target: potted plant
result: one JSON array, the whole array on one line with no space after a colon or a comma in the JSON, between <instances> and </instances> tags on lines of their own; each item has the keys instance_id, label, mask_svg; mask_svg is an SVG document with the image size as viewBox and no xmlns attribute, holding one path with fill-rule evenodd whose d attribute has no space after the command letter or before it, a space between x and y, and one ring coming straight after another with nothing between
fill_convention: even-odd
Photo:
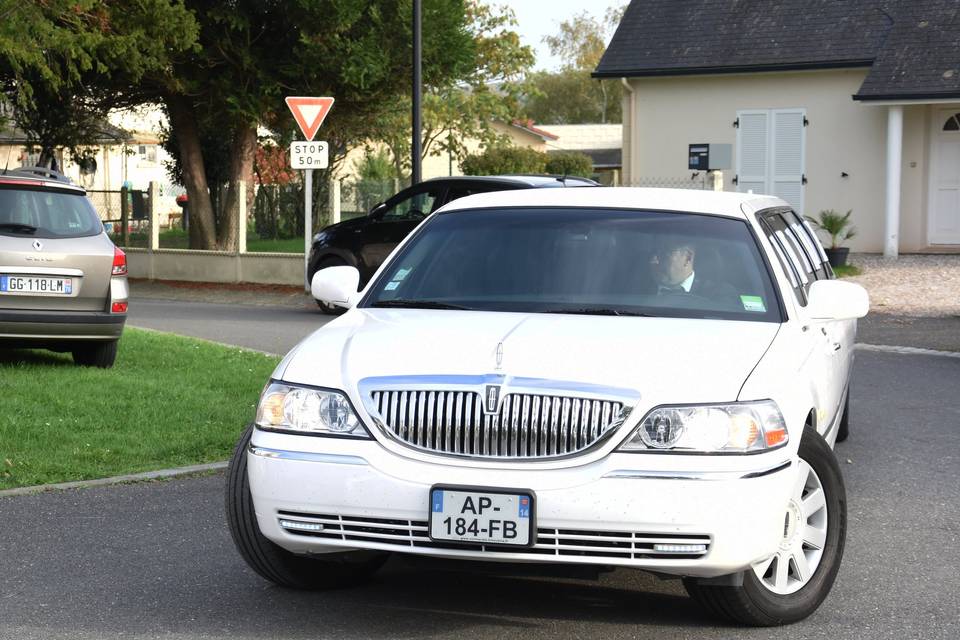
<instances>
[{"instance_id":1,"label":"potted plant","mask_svg":"<svg viewBox=\"0 0 960 640\"><path fill-rule=\"evenodd\" d=\"M849 253L849 248L840 245L856 235L856 228L851 225L850 218L853 210L848 210L846 214L841 214L834 210L821 210L816 218L808 217L808 219L813 225L830 235L830 247L825 250L831 267L845 266Z\"/></svg>"}]
</instances>

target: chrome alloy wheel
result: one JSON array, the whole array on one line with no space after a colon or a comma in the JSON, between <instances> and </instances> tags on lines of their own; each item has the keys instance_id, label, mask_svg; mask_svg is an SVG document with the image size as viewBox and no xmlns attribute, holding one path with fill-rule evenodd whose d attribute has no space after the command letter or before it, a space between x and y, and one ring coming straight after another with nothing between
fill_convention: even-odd
<instances>
[{"instance_id":1,"label":"chrome alloy wheel","mask_svg":"<svg viewBox=\"0 0 960 640\"><path fill-rule=\"evenodd\" d=\"M816 571L823 556L828 524L827 507L823 486L818 475L806 461L799 459L798 476L784 515L783 535L777 552L772 556L753 565L753 570L762 585L772 593L783 595L795 593L807 584Z\"/></svg>"}]
</instances>

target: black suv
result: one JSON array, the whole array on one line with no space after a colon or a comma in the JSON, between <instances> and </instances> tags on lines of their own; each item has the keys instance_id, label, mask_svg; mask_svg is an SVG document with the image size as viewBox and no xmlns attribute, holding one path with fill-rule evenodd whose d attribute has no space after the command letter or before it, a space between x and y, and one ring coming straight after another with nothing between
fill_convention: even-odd
<instances>
[{"instance_id":1,"label":"black suv","mask_svg":"<svg viewBox=\"0 0 960 640\"><path fill-rule=\"evenodd\" d=\"M308 263L308 274L310 281L318 270L329 267L347 265L356 267L360 273L360 288L364 286L395 247L430 213L449 202L468 195L487 192L519 189L597 186L596 182L585 178L565 176L461 176L430 179L401 191L386 201L375 206L368 215L328 226L314 237ZM317 301L325 312L335 313L343 310Z\"/></svg>"}]
</instances>

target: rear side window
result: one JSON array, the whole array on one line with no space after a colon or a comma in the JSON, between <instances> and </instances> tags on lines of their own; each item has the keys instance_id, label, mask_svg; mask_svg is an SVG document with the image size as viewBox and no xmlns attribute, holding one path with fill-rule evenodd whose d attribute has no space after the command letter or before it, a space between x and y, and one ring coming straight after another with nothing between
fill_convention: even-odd
<instances>
[{"instance_id":1,"label":"rear side window","mask_svg":"<svg viewBox=\"0 0 960 640\"><path fill-rule=\"evenodd\" d=\"M811 235L807 226L790 209L760 214L759 220L771 245L790 281L798 301L801 305L805 305L810 284L818 279L829 279L832 275L825 263L825 255L815 237Z\"/></svg>"},{"instance_id":2,"label":"rear side window","mask_svg":"<svg viewBox=\"0 0 960 640\"><path fill-rule=\"evenodd\" d=\"M97 235L102 231L101 221L86 197L80 194L72 194L49 190L0 187L0 235L42 238L67 238Z\"/></svg>"}]
</instances>

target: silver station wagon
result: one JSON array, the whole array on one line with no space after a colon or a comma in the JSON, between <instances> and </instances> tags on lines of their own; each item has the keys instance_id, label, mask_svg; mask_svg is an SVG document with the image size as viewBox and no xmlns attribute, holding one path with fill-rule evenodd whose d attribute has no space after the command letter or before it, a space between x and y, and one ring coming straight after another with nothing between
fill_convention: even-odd
<instances>
[{"instance_id":1,"label":"silver station wagon","mask_svg":"<svg viewBox=\"0 0 960 640\"><path fill-rule=\"evenodd\" d=\"M76 364L106 368L113 365L127 314L128 292L126 256L109 238L99 217L81 188L59 173L43 168L20 168L0 173L0 348L41 348L71 353Z\"/></svg>"}]
</instances>

